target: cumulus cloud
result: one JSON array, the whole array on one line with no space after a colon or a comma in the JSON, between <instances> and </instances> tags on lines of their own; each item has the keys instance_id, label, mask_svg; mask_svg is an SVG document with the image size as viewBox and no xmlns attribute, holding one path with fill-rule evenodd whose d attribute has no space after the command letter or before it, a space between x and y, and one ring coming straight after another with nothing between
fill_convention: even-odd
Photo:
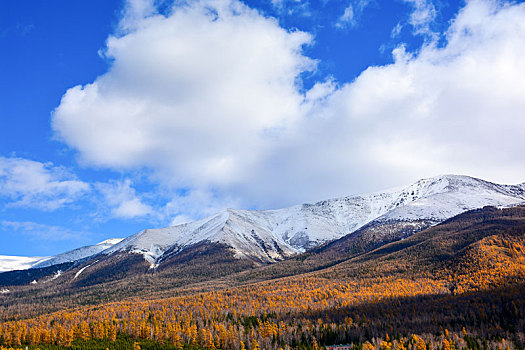
<instances>
[{"instance_id":1,"label":"cumulus cloud","mask_svg":"<svg viewBox=\"0 0 525 350\"><path fill-rule=\"evenodd\" d=\"M154 214L153 208L142 201L136 193L135 189L132 186L131 179L126 179L122 181L111 181L107 183L99 183L94 186L104 198L104 203L109 206L112 217L128 219L152 215Z\"/></svg>"},{"instance_id":2,"label":"cumulus cloud","mask_svg":"<svg viewBox=\"0 0 525 350\"><path fill-rule=\"evenodd\" d=\"M77 179L73 174L63 167L55 166L51 163L43 163L31 160L19 158L12 158L0 157L0 196L5 198L8 206L34 208L46 211L52 211L69 204L75 201L90 191L90 185Z\"/></svg>"},{"instance_id":3,"label":"cumulus cloud","mask_svg":"<svg viewBox=\"0 0 525 350\"><path fill-rule=\"evenodd\" d=\"M353 169L362 169L383 174L379 178L405 178L443 173L465 173L503 182L521 182L525 173L525 162L520 150L524 145L525 120L522 111L525 106L525 82L520 78L525 72L525 64L521 58L525 53L525 6L478 0L468 2L446 32L447 44L441 48L429 43L416 54L407 53L402 46L394 50L395 63L384 66L367 68L353 83L344 85L334 91L320 109L324 118L304 123L304 131L320 135L311 150L330 155L347 164L345 168L351 178ZM321 159L320 168L334 168ZM337 130L342 130L347 136L339 135ZM307 142L302 147L309 147Z\"/></svg>"},{"instance_id":4,"label":"cumulus cloud","mask_svg":"<svg viewBox=\"0 0 525 350\"><path fill-rule=\"evenodd\" d=\"M152 15L139 19L129 33L108 39L106 54L113 62L109 71L90 84L69 89L53 115L53 128L60 139L77 150L84 164L120 169L148 167L154 169L158 181L172 188L186 190L185 196L176 195L170 213L181 220L198 215L199 207L215 209L231 203L244 207L273 207L385 187L440 173L463 173L507 183L524 181L525 163L522 153L525 137L525 80L525 5L488 0L470 0L447 29L445 45L438 47L429 41L415 53L406 52L402 45L394 50L394 64L369 67L352 83L320 82L307 92L301 86L301 74L315 68L315 62L303 54L302 47L313 42L307 33L286 31L273 19L268 18L236 1L197 1L176 8L168 16ZM426 31L435 14L430 2L411 0L417 10L410 20L416 30Z\"/></svg>"},{"instance_id":5,"label":"cumulus cloud","mask_svg":"<svg viewBox=\"0 0 525 350\"><path fill-rule=\"evenodd\" d=\"M279 131L296 121L301 115L302 96L299 92L298 74L314 67L314 62L301 54L301 47L311 42L311 36L300 31L289 32L279 27L276 20L266 18L237 1L201 1L175 8L169 17L158 15L145 18L137 25L137 29L121 37L109 37L105 54L114 61L109 72L88 85L75 87L67 91L53 116L53 127L60 138L73 147L78 149L86 163L118 168L124 168L143 165L166 168L177 176L173 179L184 186L200 183L228 183L234 181L253 160L258 158Z\"/></svg>"},{"instance_id":6,"label":"cumulus cloud","mask_svg":"<svg viewBox=\"0 0 525 350\"><path fill-rule=\"evenodd\" d=\"M110 180L108 182L92 184L79 180L75 174L63 167L21 158L10 158L0 157L0 196L4 201L5 207L20 207L38 209L44 211L53 211L71 205L82 200L90 201L98 204L102 203L110 213L110 217L127 219L151 215L155 212L152 207L143 203L140 197L132 186L131 180L127 179L122 181ZM45 232L58 232L58 228L48 228L35 223L24 223L17 226L10 222L11 228L26 229L31 225L38 231L37 235L45 238ZM69 237L65 232L62 236Z\"/></svg>"},{"instance_id":7,"label":"cumulus cloud","mask_svg":"<svg viewBox=\"0 0 525 350\"><path fill-rule=\"evenodd\" d=\"M156 14L156 9L153 1L149 0L127 0L124 4L122 18L119 24L119 31L124 33L136 29L138 24L141 23L142 19L143 19Z\"/></svg>"}]
</instances>

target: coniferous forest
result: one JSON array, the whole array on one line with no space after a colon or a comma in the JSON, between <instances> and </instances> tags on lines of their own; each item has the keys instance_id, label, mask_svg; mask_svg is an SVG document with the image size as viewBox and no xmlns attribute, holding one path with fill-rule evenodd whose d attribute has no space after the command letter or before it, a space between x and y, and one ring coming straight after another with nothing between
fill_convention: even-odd
<instances>
[{"instance_id":1,"label":"coniferous forest","mask_svg":"<svg viewBox=\"0 0 525 350\"><path fill-rule=\"evenodd\" d=\"M104 300L93 299L78 306L78 294L63 287L53 294L34 287L13 287L13 292L0 296L0 349L163 349L321 349L334 344L349 344L355 349L523 349L525 345L525 207L502 209L486 208L465 213L403 239L360 253L342 249L336 255L328 247L283 262L201 279L183 284L175 279L171 290L166 276L147 275L143 278L153 285L143 293L137 291L124 298L118 293L120 287L129 286L120 280L104 283ZM156 277L163 288L155 291Z\"/></svg>"}]
</instances>

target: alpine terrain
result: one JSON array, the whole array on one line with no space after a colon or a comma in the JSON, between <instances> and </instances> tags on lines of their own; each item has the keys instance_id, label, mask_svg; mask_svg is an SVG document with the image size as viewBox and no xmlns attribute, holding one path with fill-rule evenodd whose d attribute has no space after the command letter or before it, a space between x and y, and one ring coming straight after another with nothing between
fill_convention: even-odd
<instances>
[{"instance_id":1,"label":"alpine terrain","mask_svg":"<svg viewBox=\"0 0 525 350\"><path fill-rule=\"evenodd\" d=\"M481 349L522 348L525 344L521 331L525 326L525 190L524 185L501 185L465 176L446 175L418 181L410 186L366 195L353 196L275 210L255 211L229 209L204 219L167 228L144 230L123 240L115 239L48 258L20 258L14 267L27 269L0 273L0 346L27 345L42 349L203 349L262 349L328 349L327 345L351 343L358 349L406 349L410 350L462 348Z\"/></svg>"},{"instance_id":2,"label":"alpine terrain","mask_svg":"<svg viewBox=\"0 0 525 350\"><path fill-rule=\"evenodd\" d=\"M201 259L207 260L205 270L211 261L220 262L226 266L237 265L233 271L276 262L316 248L328 242L334 242L320 250L337 256L360 253L405 237L468 210L489 206L510 206L525 202L525 184L515 185L502 185L467 176L447 175L420 180L408 186L370 194L356 195L274 210L241 210L229 209L197 221L160 229L147 229L122 240L113 239L52 257L45 258L7 257L0 258L0 271L19 269L39 269L66 263L61 269L75 269L74 281L78 282L85 278L90 280L89 284L114 279L120 279L130 274L171 270L175 274L181 265L193 264L195 269ZM58 272L56 268L44 272L24 274L25 278L19 280L20 274L15 274L21 284L32 282L34 277ZM0 285L9 284L10 277L0 275ZM218 274L231 272L229 266L223 270L219 269ZM200 271L192 270L191 274L200 275Z\"/></svg>"}]
</instances>

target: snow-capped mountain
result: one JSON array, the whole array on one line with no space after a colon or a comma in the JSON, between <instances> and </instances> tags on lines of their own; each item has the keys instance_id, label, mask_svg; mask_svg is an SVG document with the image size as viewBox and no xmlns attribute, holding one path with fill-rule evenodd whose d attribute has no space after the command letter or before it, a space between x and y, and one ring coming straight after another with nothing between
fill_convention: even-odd
<instances>
[{"instance_id":1,"label":"snow-capped mountain","mask_svg":"<svg viewBox=\"0 0 525 350\"><path fill-rule=\"evenodd\" d=\"M420 180L404 189L399 195L399 200L396 204L396 208L384 214L380 219L387 220L428 220L436 222L440 222L465 211L486 206L506 206L520 203L525 200L525 183L518 185L502 185L466 176L457 176L450 175Z\"/></svg>"},{"instance_id":2,"label":"snow-capped mountain","mask_svg":"<svg viewBox=\"0 0 525 350\"><path fill-rule=\"evenodd\" d=\"M25 270L30 268L44 258L40 257L35 257L13 256L0 256L0 273L3 272L15 270Z\"/></svg>"},{"instance_id":3,"label":"snow-capped mountain","mask_svg":"<svg viewBox=\"0 0 525 350\"><path fill-rule=\"evenodd\" d=\"M24 270L32 268L41 268L64 263L77 261L97 254L107 249L120 242L123 239L109 239L94 245L81 247L55 256L47 257L34 257L12 256L0 256L0 272L3 272L17 270Z\"/></svg>"},{"instance_id":4,"label":"snow-capped mountain","mask_svg":"<svg viewBox=\"0 0 525 350\"><path fill-rule=\"evenodd\" d=\"M106 255L125 252L142 254L152 267L163 261L163 254L169 250L171 256L175 253L198 243L207 242L221 243L231 248L237 258L249 258L264 262L273 262L320 245L325 242L340 238L357 230L370 222L425 222L435 224L465 211L486 206L506 206L525 202L525 184L517 185L501 185L466 176L446 175L420 180L410 186L369 194L352 196L318 202L314 204L305 204L282 209L255 211L229 209L212 216L193 222L161 229L147 229L127 238L102 253Z\"/></svg>"},{"instance_id":5,"label":"snow-capped mountain","mask_svg":"<svg viewBox=\"0 0 525 350\"><path fill-rule=\"evenodd\" d=\"M35 268L40 268L64 263L77 261L97 254L102 252L115 245L122 241L122 239L109 239L94 245L81 247L58 255L46 258L40 260L31 267Z\"/></svg>"},{"instance_id":6,"label":"snow-capped mountain","mask_svg":"<svg viewBox=\"0 0 525 350\"><path fill-rule=\"evenodd\" d=\"M41 258L14 257L0 256L0 272L17 269L40 268L83 259L97 255L97 261L105 256L121 255L129 253L142 255L152 268L161 265L178 254L199 245L217 242L229 249L236 258L244 258L263 263L274 262L353 233L365 232L358 235L361 239L379 244L398 239L445 220L463 212L485 206L507 206L525 203L525 184L515 185L502 185L466 176L445 175L417 181L408 186L374 193L321 201L313 204L304 204L276 210L242 210L228 209L201 220L165 228L145 230L124 239L111 239L92 246L82 247L53 257Z\"/></svg>"}]
</instances>

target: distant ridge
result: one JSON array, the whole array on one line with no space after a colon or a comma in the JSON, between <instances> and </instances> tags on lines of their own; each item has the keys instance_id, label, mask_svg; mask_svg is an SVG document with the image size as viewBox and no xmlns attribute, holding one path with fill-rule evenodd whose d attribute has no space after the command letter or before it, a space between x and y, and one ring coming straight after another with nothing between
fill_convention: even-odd
<instances>
[{"instance_id":1,"label":"distant ridge","mask_svg":"<svg viewBox=\"0 0 525 350\"><path fill-rule=\"evenodd\" d=\"M123 239L109 239L94 245L81 247L55 256L47 257L34 257L12 256L0 256L0 272L3 272L15 270L24 270L32 268L42 268L69 262L74 262L97 254L107 249L120 242Z\"/></svg>"}]
</instances>

